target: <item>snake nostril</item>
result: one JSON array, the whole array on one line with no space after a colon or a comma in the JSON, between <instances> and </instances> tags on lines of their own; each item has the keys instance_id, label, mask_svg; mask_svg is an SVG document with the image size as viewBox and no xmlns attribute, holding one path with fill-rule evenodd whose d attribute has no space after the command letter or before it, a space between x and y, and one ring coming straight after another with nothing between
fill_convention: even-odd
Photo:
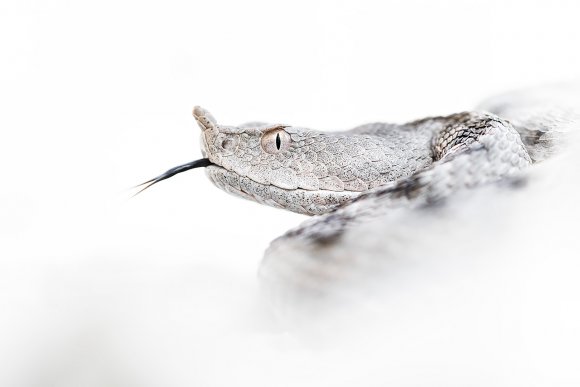
<instances>
[{"instance_id":1,"label":"snake nostril","mask_svg":"<svg viewBox=\"0 0 580 387\"><path fill-rule=\"evenodd\" d=\"M230 150L235 146L235 142L231 139L229 138L227 138L222 141L221 145L224 150Z\"/></svg>"}]
</instances>

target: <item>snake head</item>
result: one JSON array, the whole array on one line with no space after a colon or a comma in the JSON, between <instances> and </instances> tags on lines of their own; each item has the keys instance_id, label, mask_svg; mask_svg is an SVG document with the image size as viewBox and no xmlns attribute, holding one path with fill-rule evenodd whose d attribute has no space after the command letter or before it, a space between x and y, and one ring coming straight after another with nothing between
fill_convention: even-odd
<instances>
[{"instance_id":1,"label":"snake head","mask_svg":"<svg viewBox=\"0 0 580 387\"><path fill-rule=\"evenodd\" d=\"M265 204L309 215L326 213L357 196L363 191L369 188L369 184L356 175L370 179L380 180L381 176L377 171L370 173L370 164L359 155L367 150L363 146L375 148L378 146L366 137L353 134L348 136L317 131L305 128L282 124L268 124L257 122L236 126L220 125L208 111L200 107L194 107L193 114L202 131L200 144L202 153L212 163L205 169L209 179L219 188L235 195ZM366 144L357 143L366 139Z\"/></svg>"}]
</instances>

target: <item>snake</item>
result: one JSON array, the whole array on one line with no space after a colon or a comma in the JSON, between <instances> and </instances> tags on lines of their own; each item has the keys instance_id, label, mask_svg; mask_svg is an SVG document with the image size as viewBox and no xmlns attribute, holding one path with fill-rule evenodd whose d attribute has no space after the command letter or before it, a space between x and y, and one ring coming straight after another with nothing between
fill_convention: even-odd
<instances>
[{"instance_id":1,"label":"snake","mask_svg":"<svg viewBox=\"0 0 580 387\"><path fill-rule=\"evenodd\" d=\"M202 158L174 168L144 183L142 190L179 173L196 168L205 168L208 179L218 188L235 196L273 207L311 216L308 220L273 241L266 251L261 270L265 277L272 277L272 271L287 271L289 259L295 257L293 265L307 265L303 272L320 272L332 255L351 258L364 252L350 250L340 240L372 220L395 211L416 211L448 199L459 191L472 190L525 173L532 165L548 158L561 149L566 132L580 121L576 103L562 104L562 98L555 98L552 89L538 91L534 89L507 93L487 99L474 110L442 116L428 117L401 124L379 122L365 124L346 131L323 131L281 123L250 122L235 126L220 124L209 111L196 105L192 113L200 128L200 143ZM395 222L384 227L397 227ZM289 277L278 275L277 280Z\"/></svg>"}]
</instances>

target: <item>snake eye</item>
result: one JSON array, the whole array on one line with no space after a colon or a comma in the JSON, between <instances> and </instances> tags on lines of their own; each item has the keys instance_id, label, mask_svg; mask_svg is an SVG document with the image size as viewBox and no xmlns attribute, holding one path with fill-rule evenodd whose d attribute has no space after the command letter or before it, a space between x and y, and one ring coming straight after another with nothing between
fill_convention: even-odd
<instances>
[{"instance_id":1,"label":"snake eye","mask_svg":"<svg viewBox=\"0 0 580 387\"><path fill-rule=\"evenodd\" d=\"M280 128L271 130L263 134L261 141L261 145L263 150L268 153L273 154L286 150L289 148L291 140L290 136L287 132Z\"/></svg>"}]
</instances>

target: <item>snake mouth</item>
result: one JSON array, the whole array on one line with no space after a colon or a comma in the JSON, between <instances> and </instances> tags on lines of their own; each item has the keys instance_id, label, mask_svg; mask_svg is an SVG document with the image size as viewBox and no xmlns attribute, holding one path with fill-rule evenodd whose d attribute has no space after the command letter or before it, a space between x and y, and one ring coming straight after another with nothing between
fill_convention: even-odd
<instances>
[{"instance_id":1,"label":"snake mouth","mask_svg":"<svg viewBox=\"0 0 580 387\"><path fill-rule=\"evenodd\" d=\"M177 174L184 172L188 170L197 168L210 166L211 165L216 165L210 161L209 158L204 158L195 160L188 163L177 166L168 170L162 174L156 177L138 185L134 188L145 186L139 190L134 196L142 192L153 185L159 182L167 179Z\"/></svg>"}]
</instances>

